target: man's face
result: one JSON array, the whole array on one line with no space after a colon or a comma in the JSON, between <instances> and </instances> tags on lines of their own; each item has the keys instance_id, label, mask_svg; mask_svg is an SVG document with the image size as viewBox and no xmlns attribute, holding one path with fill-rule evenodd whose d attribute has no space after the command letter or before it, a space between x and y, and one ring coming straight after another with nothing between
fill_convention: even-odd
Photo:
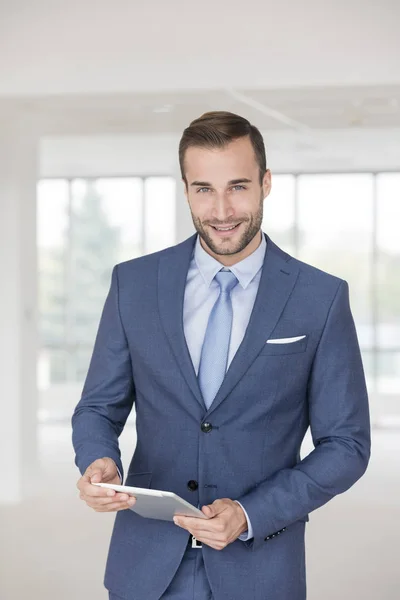
<instances>
[{"instance_id":1,"label":"man's face","mask_svg":"<svg viewBox=\"0 0 400 600\"><path fill-rule=\"evenodd\" d=\"M263 217L263 200L269 193L271 185L270 170L266 171L262 185L260 185L259 167L249 137L242 137L233 141L223 148L215 149L189 147L185 156L185 172L187 183L185 191L189 204L195 228L202 239L215 255L232 255L242 252L250 243L260 230Z\"/></svg>"}]
</instances>

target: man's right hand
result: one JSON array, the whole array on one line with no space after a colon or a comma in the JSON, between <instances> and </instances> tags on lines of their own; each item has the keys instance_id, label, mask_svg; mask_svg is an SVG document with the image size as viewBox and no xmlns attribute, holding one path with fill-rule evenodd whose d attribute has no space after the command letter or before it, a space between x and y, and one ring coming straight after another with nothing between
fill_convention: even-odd
<instances>
[{"instance_id":1,"label":"man's right hand","mask_svg":"<svg viewBox=\"0 0 400 600\"><path fill-rule=\"evenodd\" d=\"M104 483L121 484L119 473L115 463L111 458L105 457L95 461L89 466L84 474L77 482L77 487L80 492L80 498L91 508L98 512L113 512L127 509L132 507L136 503L136 498L123 493L93 485L93 483Z\"/></svg>"}]
</instances>

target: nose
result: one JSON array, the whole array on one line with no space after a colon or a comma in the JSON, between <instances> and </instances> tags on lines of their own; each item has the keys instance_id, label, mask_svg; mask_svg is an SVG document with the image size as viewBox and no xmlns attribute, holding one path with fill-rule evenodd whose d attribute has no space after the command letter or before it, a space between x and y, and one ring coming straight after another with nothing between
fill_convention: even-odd
<instances>
[{"instance_id":1,"label":"nose","mask_svg":"<svg viewBox=\"0 0 400 600\"><path fill-rule=\"evenodd\" d=\"M234 214L233 208L228 198L223 194L215 194L214 199L212 210L212 218L215 218L218 222L223 223L230 219Z\"/></svg>"}]
</instances>

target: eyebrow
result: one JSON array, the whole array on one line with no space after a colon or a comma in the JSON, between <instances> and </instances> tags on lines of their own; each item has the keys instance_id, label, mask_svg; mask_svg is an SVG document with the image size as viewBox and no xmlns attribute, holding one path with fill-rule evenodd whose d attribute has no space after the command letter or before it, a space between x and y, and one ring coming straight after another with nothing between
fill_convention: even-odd
<instances>
[{"instance_id":1,"label":"eyebrow","mask_svg":"<svg viewBox=\"0 0 400 600\"><path fill-rule=\"evenodd\" d=\"M228 185L235 185L243 183L251 183L251 180L247 178L239 178L241 179L236 179L228 181ZM209 182L199 181L195 181L190 184L192 186L208 187L212 187L212 184Z\"/></svg>"}]
</instances>

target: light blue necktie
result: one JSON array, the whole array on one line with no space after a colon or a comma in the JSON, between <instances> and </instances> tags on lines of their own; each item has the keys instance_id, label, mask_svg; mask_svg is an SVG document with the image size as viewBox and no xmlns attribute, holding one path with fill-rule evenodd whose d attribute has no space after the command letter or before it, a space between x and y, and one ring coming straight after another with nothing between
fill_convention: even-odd
<instances>
[{"instance_id":1,"label":"light blue necktie","mask_svg":"<svg viewBox=\"0 0 400 600\"><path fill-rule=\"evenodd\" d=\"M220 294L214 305L210 314L202 348L198 376L199 384L207 410L210 407L223 381L227 368L228 356L231 334L233 313L230 293L238 282L236 276L230 270L221 271L216 274L215 278L220 287Z\"/></svg>"}]
</instances>

